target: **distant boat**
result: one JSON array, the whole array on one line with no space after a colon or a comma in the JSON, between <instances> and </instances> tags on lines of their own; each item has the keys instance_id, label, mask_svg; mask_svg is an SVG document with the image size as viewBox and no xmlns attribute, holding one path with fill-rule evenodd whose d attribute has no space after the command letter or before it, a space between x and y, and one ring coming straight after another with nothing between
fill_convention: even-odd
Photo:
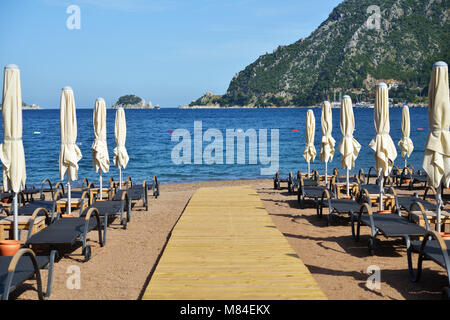
<instances>
[{"instance_id":1,"label":"distant boat","mask_svg":"<svg viewBox=\"0 0 450 320\"><path fill-rule=\"evenodd\" d=\"M155 108L156 109L160 109L160 106L159 105L155 105L154 109Z\"/></svg>"},{"instance_id":2,"label":"distant boat","mask_svg":"<svg viewBox=\"0 0 450 320\"><path fill-rule=\"evenodd\" d=\"M333 102L332 101L331 106L332 109L336 109L341 107L341 103L339 102Z\"/></svg>"}]
</instances>

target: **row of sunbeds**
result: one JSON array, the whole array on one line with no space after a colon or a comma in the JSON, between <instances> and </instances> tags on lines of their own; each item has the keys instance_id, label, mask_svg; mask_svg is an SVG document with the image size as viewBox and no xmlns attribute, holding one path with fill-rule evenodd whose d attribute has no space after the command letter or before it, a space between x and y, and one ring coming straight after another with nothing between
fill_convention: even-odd
<instances>
[{"instance_id":1,"label":"row of sunbeds","mask_svg":"<svg viewBox=\"0 0 450 320\"><path fill-rule=\"evenodd\" d=\"M87 244L88 234L92 231L97 231L99 244L102 248L106 243L107 229L118 216L124 230L131 219L131 210L138 202L148 211L148 194L150 190L156 199L160 193L159 183L155 175L151 183L134 184L129 176L122 188L110 178L109 184L103 186L108 195L107 199L100 200L96 197L91 197L91 191L97 187L84 178L82 185L74 187L79 190L71 191L71 198L80 200L78 216L65 216L56 211L57 201L67 198L63 184L59 183L53 185L49 179L44 179L38 193L34 186L24 190L40 195L38 199L31 198L27 200L24 191L20 196L20 205L18 211L19 216L30 216L27 238L19 251L12 257L0 256L0 299L7 300L10 294L18 288L27 280L35 278L37 282L38 299L43 299L50 296L53 276L53 268L56 260L68 255L81 246L81 253L86 263L91 257L91 247ZM34 226L37 217L45 217L47 227L33 234ZM47 289L44 294L40 273L41 269L48 269Z\"/></svg>"},{"instance_id":2,"label":"row of sunbeds","mask_svg":"<svg viewBox=\"0 0 450 320\"><path fill-rule=\"evenodd\" d=\"M443 298L450 299L450 249L450 240L443 240L440 234L430 230L429 217L435 215L436 209L436 203L429 198L437 191L427 185L426 176L419 171L415 172L413 166L400 170L395 167L382 189L384 194L394 200L389 210L375 211L372 205L380 191L380 186L369 182L373 178L377 179L376 171L372 167L366 175L363 170L349 179L351 187L350 197L340 191L347 181L346 177L339 176L339 172L336 168L325 186L320 183L326 179L315 171L310 175L304 175L299 171L295 178L291 172L288 177L280 177L278 172L274 178L274 189L282 189L282 184L286 183L289 194L297 194L298 201L301 208L305 208L305 200L311 200L314 204L318 217L322 218L326 215L327 225L331 225L336 215L346 215L350 217L352 236L356 242L360 240L360 230L363 225L371 228L368 243L369 254L374 255L377 247L377 238L381 235L387 238L403 238L407 249L408 268L413 282L419 281L421 276L423 260L431 260L435 262L446 270L449 284L443 291ZM419 183L425 191L421 199L416 191L413 195L400 195L397 191L403 188L410 190L416 190ZM412 258L413 252L418 254L417 270L414 270ZM422 218L424 222L424 227L413 221Z\"/></svg>"}]
</instances>

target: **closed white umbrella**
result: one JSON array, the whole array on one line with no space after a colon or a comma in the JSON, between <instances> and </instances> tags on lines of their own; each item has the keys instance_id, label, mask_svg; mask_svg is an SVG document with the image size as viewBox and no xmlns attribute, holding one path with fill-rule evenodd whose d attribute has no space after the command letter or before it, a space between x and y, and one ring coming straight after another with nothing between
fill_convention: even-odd
<instances>
[{"instance_id":1,"label":"closed white umbrella","mask_svg":"<svg viewBox=\"0 0 450 320\"><path fill-rule=\"evenodd\" d=\"M20 69L15 65L7 65L4 69L3 96L2 97L2 113L4 137L4 142L0 146L0 159L3 164L3 182L5 191L11 190L13 194L14 233L14 240L18 240L18 214L17 193L24 189L26 181L26 173L25 158L22 137L22 102L20 76Z\"/></svg>"},{"instance_id":2,"label":"closed white umbrella","mask_svg":"<svg viewBox=\"0 0 450 320\"><path fill-rule=\"evenodd\" d=\"M118 108L116 112L115 125L115 137L116 147L114 150L114 157L113 159L115 166L119 168L119 172L120 178L119 177L120 190L122 187L122 170L128 165L129 157L125 146L126 138L126 124L125 113L123 108Z\"/></svg>"},{"instance_id":3,"label":"closed white umbrella","mask_svg":"<svg viewBox=\"0 0 450 320\"><path fill-rule=\"evenodd\" d=\"M61 94L60 109L60 124L61 146L59 161L60 180L64 180L65 175L67 174L68 184L68 192L67 213L71 215L71 181L78 180L78 163L82 156L81 152L76 143L77 135L77 124L76 111L73 91L71 87L64 87Z\"/></svg>"},{"instance_id":4,"label":"closed white umbrella","mask_svg":"<svg viewBox=\"0 0 450 320\"><path fill-rule=\"evenodd\" d=\"M320 155L321 161L325 163L325 186L327 183L327 164L332 161L334 156L335 150L335 140L332 136L332 112L330 103L327 101L325 101L322 106L321 123L322 130L321 151Z\"/></svg>"},{"instance_id":5,"label":"closed white umbrella","mask_svg":"<svg viewBox=\"0 0 450 320\"><path fill-rule=\"evenodd\" d=\"M427 173L429 184L437 189L436 202L437 200L437 231L441 232L441 207L442 203L441 194L441 187L442 183L448 188L450 180L450 132L449 134L450 120L449 85L448 74L448 65L444 62L437 62L433 67L429 88L429 97L428 118L430 130L425 149L425 154L423 162L423 168Z\"/></svg>"},{"instance_id":6,"label":"closed white umbrella","mask_svg":"<svg viewBox=\"0 0 450 320\"><path fill-rule=\"evenodd\" d=\"M409 158L412 153L414 149L414 146L412 141L410 138L410 115L408 106L404 106L402 109L402 123L401 127L402 133L402 139L398 142L398 146L399 146L402 152L402 156L405 160L404 166L406 169L407 165L407 158Z\"/></svg>"},{"instance_id":7,"label":"closed white umbrella","mask_svg":"<svg viewBox=\"0 0 450 320\"><path fill-rule=\"evenodd\" d=\"M308 164L308 177L310 174L310 162L315 160L316 154L316 150L314 145L315 129L315 119L314 114L312 110L308 110L307 115L306 123L305 136L305 144L306 144L304 153L303 155L305 159Z\"/></svg>"},{"instance_id":8,"label":"closed white umbrella","mask_svg":"<svg viewBox=\"0 0 450 320\"><path fill-rule=\"evenodd\" d=\"M100 190L99 192L101 200L102 198L102 173L108 173L110 164L109 158L106 137L106 104L104 98L97 98L94 109L93 118L94 135L95 139L92 148L92 157L94 170L99 173Z\"/></svg>"},{"instance_id":9,"label":"closed white umbrella","mask_svg":"<svg viewBox=\"0 0 450 320\"><path fill-rule=\"evenodd\" d=\"M354 139L353 135L355 128L355 123L353 110L351 96L345 95L341 103L340 122L341 131L342 135L342 139L338 148L341 155L341 168L346 169L346 173L347 197L349 194L349 171L355 166L355 162L359 154L361 146L356 139Z\"/></svg>"},{"instance_id":10,"label":"closed white umbrella","mask_svg":"<svg viewBox=\"0 0 450 320\"><path fill-rule=\"evenodd\" d=\"M376 162L376 168L379 178L378 180L380 185L380 210L383 210L383 191L384 177L386 177L390 174L397 156L397 151L390 135L389 107L388 86L382 82L377 85L376 98L374 112L374 124L376 135L369 145L370 149L374 150L374 155Z\"/></svg>"}]
</instances>

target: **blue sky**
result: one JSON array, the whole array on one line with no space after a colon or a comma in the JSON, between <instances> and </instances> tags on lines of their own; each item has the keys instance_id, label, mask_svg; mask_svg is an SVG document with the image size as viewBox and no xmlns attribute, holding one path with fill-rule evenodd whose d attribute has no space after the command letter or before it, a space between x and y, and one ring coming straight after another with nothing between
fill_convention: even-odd
<instances>
[{"instance_id":1,"label":"blue sky","mask_svg":"<svg viewBox=\"0 0 450 320\"><path fill-rule=\"evenodd\" d=\"M283 0L279 1L253 0L192 0L188 1L162 0L0 0L0 37L2 44L0 51L0 67L13 62L21 68L22 94L24 102L38 104L45 108L59 108L60 89L69 84L74 90L77 107L93 108L96 97L104 97L109 107L122 95L131 93L165 107L175 107L181 104L186 104L208 91L218 94L225 93L233 76L266 52L271 52L279 45L287 45L310 35L341 1L337 0ZM66 11L69 5L79 5L81 22L79 30L69 30L65 24L70 15Z\"/></svg>"}]
</instances>

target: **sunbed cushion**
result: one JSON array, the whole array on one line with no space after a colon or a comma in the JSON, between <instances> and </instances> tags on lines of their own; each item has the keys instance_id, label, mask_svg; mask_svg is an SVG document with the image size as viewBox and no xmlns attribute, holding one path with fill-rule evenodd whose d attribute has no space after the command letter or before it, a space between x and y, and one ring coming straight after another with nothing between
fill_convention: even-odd
<instances>
[{"instance_id":1,"label":"sunbed cushion","mask_svg":"<svg viewBox=\"0 0 450 320\"><path fill-rule=\"evenodd\" d=\"M396 237L406 235L411 236L415 235L420 236L426 233L426 229L416 224L411 222L404 218L396 214L378 214L374 213L373 216L375 227L379 229L385 236L390 237ZM361 221L366 225L370 226L370 218L368 214L363 214L361 217Z\"/></svg>"},{"instance_id":2,"label":"sunbed cushion","mask_svg":"<svg viewBox=\"0 0 450 320\"><path fill-rule=\"evenodd\" d=\"M73 244L79 235L83 234L85 230L85 218L63 218L56 221L47 227L38 232L30 237L26 244ZM87 231L94 229L97 225L96 217L91 217Z\"/></svg>"},{"instance_id":3,"label":"sunbed cushion","mask_svg":"<svg viewBox=\"0 0 450 320\"><path fill-rule=\"evenodd\" d=\"M321 198L324 192L327 188L322 186L312 187L312 186L310 187L304 187L303 190L304 194L306 197L315 198Z\"/></svg>"},{"instance_id":4,"label":"sunbed cushion","mask_svg":"<svg viewBox=\"0 0 450 320\"><path fill-rule=\"evenodd\" d=\"M434 210L437 206L431 202L417 198L419 197L409 196L403 197L399 196L398 198L397 196L398 203L403 209L408 210L409 210L411 206L414 202L418 202L422 204L424 206L425 210Z\"/></svg>"},{"instance_id":5,"label":"sunbed cushion","mask_svg":"<svg viewBox=\"0 0 450 320\"><path fill-rule=\"evenodd\" d=\"M24 206L22 206L18 207L18 211L19 215L32 215L37 208L44 208L51 213L54 210L55 206L55 201L32 201L30 202Z\"/></svg>"},{"instance_id":6,"label":"sunbed cushion","mask_svg":"<svg viewBox=\"0 0 450 320\"><path fill-rule=\"evenodd\" d=\"M99 212L100 215L102 216L106 214L112 215L117 214L124 210L124 202L120 201L97 201L93 203L91 207L97 208Z\"/></svg>"},{"instance_id":7,"label":"sunbed cushion","mask_svg":"<svg viewBox=\"0 0 450 320\"><path fill-rule=\"evenodd\" d=\"M342 213L349 213L351 212L356 213L360 211L361 205L361 204L351 199L331 199L331 205L337 212ZM328 201L326 200L324 201L323 202L323 206L328 207Z\"/></svg>"}]
</instances>

